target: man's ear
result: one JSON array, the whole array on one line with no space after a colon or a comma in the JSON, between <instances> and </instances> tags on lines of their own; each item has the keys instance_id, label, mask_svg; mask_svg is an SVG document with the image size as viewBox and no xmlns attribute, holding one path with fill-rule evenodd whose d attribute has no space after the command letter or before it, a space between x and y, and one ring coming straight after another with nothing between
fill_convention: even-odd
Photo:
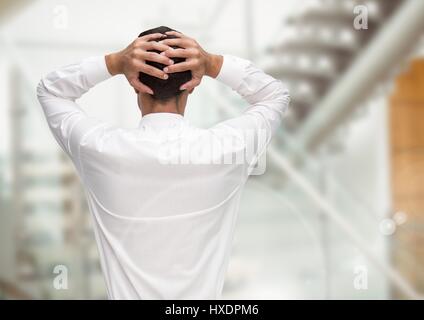
<instances>
[{"instance_id":1,"label":"man's ear","mask_svg":"<svg viewBox=\"0 0 424 320\"><path fill-rule=\"evenodd\" d=\"M191 94L194 90L194 88L190 89L192 90L189 90L189 94Z\"/></svg>"}]
</instances>

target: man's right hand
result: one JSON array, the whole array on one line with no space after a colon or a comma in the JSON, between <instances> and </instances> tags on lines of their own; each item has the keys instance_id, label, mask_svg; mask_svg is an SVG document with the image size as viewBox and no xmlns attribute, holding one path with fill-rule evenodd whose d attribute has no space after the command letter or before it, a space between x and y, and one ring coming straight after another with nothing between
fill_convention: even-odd
<instances>
[{"instance_id":1,"label":"man's right hand","mask_svg":"<svg viewBox=\"0 0 424 320\"><path fill-rule=\"evenodd\" d=\"M139 73L142 72L161 79L167 79L168 75L163 71L147 64L146 61L151 61L161 63L168 66L173 64L173 61L164 55L153 52L149 52L149 50L165 51L171 48L167 45L156 41L166 37L160 33L154 33L138 38L131 43L128 47L121 51L107 55L105 58L108 70L111 75L124 74L131 86L138 92L153 94L153 90L139 81Z\"/></svg>"},{"instance_id":2,"label":"man's right hand","mask_svg":"<svg viewBox=\"0 0 424 320\"><path fill-rule=\"evenodd\" d=\"M186 59L186 61L168 66L163 70L167 73L181 72L190 70L192 73L192 79L188 82L182 85L180 89L190 91L200 84L203 76L209 76L213 78L216 78L220 71L223 61L223 56L208 53L193 39L186 36L181 33L174 31L170 31L165 34L175 36L178 38L160 40L160 43L173 47L180 47L176 49L171 48L161 53L163 55L170 58L177 57Z\"/></svg>"}]
</instances>

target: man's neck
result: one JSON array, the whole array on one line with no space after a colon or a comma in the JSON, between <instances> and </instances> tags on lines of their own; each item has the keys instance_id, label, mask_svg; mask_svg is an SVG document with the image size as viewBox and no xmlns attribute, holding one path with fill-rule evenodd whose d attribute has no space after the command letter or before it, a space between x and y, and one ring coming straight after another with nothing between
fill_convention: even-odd
<instances>
[{"instance_id":1,"label":"man's neck","mask_svg":"<svg viewBox=\"0 0 424 320\"><path fill-rule=\"evenodd\" d=\"M180 112L177 105L173 104L153 104L150 109L150 113L166 112L169 113L180 113Z\"/></svg>"},{"instance_id":2,"label":"man's neck","mask_svg":"<svg viewBox=\"0 0 424 320\"><path fill-rule=\"evenodd\" d=\"M181 110L179 101L178 97L175 97L175 98L168 100L164 102L160 101L153 101L153 100L147 105L143 108L143 114L156 113L166 112L167 113L175 113L182 114L183 116L184 110Z\"/></svg>"}]
</instances>

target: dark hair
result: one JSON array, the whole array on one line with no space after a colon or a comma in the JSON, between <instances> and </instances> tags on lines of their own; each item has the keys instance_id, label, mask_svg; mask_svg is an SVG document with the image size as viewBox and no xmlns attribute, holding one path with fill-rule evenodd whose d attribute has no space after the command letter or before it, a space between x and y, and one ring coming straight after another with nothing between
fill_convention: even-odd
<instances>
[{"instance_id":1,"label":"dark hair","mask_svg":"<svg viewBox=\"0 0 424 320\"><path fill-rule=\"evenodd\" d=\"M140 72L139 76L139 80L144 84L151 88L155 92L152 96L155 100L166 101L174 97L178 97L182 92L180 89L181 85L191 80L192 76L191 71L183 71L185 72L170 73L167 80L162 79ZM156 28L155 28L144 31L138 36L141 37L150 34L156 33L160 33L164 34L168 31L176 31L166 26L161 26ZM147 64L162 70L166 65L156 62L146 61ZM175 63L179 63L185 61L185 58L171 58ZM168 40L177 37L170 35L166 35ZM148 50L150 51L160 53L160 51L154 50Z\"/></svg>"}]
</instances>

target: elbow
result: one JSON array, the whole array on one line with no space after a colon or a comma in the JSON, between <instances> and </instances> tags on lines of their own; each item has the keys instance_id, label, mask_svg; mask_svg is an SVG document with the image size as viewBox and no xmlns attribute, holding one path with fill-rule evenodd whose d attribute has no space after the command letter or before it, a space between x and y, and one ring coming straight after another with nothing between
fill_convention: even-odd
<instances>
[{"instance_id":1,"label":"elbow","mask_svg":"<svg viewBox=\"0 0 424 320\"><path fill-rule=\"evenodd\" d=\"M288 88L283 82L279 81L279 89L280 95L283 99L290 100L290 93Z\"/></svg>"},{"instance_id":2,"label":"elbow","mask_svg":"<svg viewBox=\"0 0 424 320\"><path fill-rule=\"evenodd\" d=\"M45 94L45 88L43 80L44 79L40 79L36 88L36 93L38 98L43 97Z\"/></svg>"},{"instance_id":3,"label":"elbow","mask_svg":"<svg viewBox=\"0 0 424 320\"><path fill-rule=\"evenodd\" d=\"M286 89L285 87L284 92L284 98L283 98L287 107L289 106L291 99L290 93L287 87Z\"/></svg>"},{"instance_id":4,"label":"elbow","mask_svg":"<svg viewBox=\"0 0 424 320\"><path fill-rule=\"evenodd\" d=\"M44 78L41 78L36 88L36 92L38 100L40 100L42 98L47 96L48 95L48 91L46 87Z\"/></svg>"},{"instance_id":5,"label":"elbow","mask_svg":"<svg viewBox=\"0 0 424 320\"><path fill-rule=\"evenodd\" d=\"M279 103L283 106L283 111L285 114L288 110L290 102L290 98L291 99L289 90L286 85L279 81L279 88L278 93L279 91L278 99Z\"/></svg>"}]
</instances>

